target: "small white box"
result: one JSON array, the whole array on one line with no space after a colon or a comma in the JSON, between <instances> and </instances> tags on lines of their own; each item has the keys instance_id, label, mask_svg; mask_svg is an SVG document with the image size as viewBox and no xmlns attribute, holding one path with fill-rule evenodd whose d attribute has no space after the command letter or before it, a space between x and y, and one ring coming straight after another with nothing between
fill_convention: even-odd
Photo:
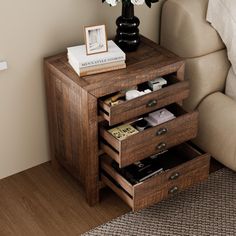
<instances>
[{"instance_id":1,"label":"small white box","mask_svg":"<svg viewBox=\"0 0 236 236\"><path fill-rule=\"evenodd\" d=\"M148 83L149 87L153 90L151 91L156 91L160 89L165 85L167 84L167 82L164 78L160 77L160 78L155 79L151 81L148 81Z\"/></svg>"},{"instance_id":2,"label":"small white box","mask_svg":"<svg viewBox=\"0 0 236 236\"><path fill-rule=\"evenodd\" d=\"M174 114L173 114L169 111L167 109L163 108L163 109L150 113L147 120L152 126L159 125L175 118Z\"/></svg>"}]
</instances>

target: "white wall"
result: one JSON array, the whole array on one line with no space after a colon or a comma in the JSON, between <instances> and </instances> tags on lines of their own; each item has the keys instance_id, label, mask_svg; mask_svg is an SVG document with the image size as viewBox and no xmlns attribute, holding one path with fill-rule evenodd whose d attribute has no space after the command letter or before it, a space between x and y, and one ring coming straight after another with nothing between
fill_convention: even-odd
<instances>
[{"instance_id":1,"label":"white wall","mask_svg":"<svg viewBox=\"0 0 236 236\"><path fill-rule=\"evenodd\" d=\"M103 23L107 23L107 30L110 36L114 35L115 31L115 19L120 15L121 7L111 8L105 5L102 5L100 0L22 0L0 0L0 60L7 60L10 69L4 71L0 71L0 179L42 163L50 159L49 158L47 124L42 61L43 57L51 55L65 50L67 46L75 45L83 42L83 26ZM159 4L156 4L151 10L146 7L142 7L136 8L136 13L139 17L142 23L140 27L141 33L157 41L160 10Z\"/></svg>"}]
</instances>

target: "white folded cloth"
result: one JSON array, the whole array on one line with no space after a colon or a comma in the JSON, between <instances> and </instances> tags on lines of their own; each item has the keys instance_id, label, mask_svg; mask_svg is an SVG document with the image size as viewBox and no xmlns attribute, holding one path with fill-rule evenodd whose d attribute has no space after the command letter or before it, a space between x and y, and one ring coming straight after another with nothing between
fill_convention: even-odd
<instances>
[{"instance_id":1,"label":"white folded cloth","mask_svg":"<svg viewBox=\"0 0 236 236\"><path fill-rule=\"evenodd\" d=\"M236 0L209 0L207 15L207 21L211 23L212 25L217 31L221 37L226 46L229 59L232 65L227 78L226 83L226 89L225 93L229 96L236 100Z\"/></svg>"}]
</instances>

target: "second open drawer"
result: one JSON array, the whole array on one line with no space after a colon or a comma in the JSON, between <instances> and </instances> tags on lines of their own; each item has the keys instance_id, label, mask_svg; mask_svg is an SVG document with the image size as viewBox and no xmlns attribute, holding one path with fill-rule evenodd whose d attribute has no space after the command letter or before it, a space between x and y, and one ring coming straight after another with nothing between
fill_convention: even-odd
<instances>
[{"instance_id":1,"label":"second open drawer","mask_svg":"<svg viewBox=\"0 0 236 236\"><path fill-rule=\"evenodd\" d=\"M126 166L142 159L155 153L160 152L174 146L184 142L192 139L196 137L197 133L198 123L198 112L196 111L188 113L184 111L182 107L177 104L172 104L166 108L173 113L177 117L172 120L162 124L145 130L129 137L121 141L117 139L108 132L109 127L102 125L100 128L100 133L101 139L100 146L102 150L106 153L119 164L120 168Z\"/></svg>"}]
</instances>

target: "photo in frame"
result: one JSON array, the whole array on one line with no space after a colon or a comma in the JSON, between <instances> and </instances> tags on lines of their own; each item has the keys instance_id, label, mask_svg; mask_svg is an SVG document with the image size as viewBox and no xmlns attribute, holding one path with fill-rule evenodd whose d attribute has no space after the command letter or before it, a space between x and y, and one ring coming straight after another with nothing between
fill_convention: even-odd
<instances>
[{"instance_id":1,"label":"photo in frame","mask_svg":"<svg viewBox=\"0 0 236 236\"><path fill-rule=\"evenodd\" d=\"M107 40L106 31L105 25L96 25L98 26L93 26L85 27L85 37L86 51L87 55L95 54L98 53L107 52L108 50Z\"/></svg>"}]
</instances>

